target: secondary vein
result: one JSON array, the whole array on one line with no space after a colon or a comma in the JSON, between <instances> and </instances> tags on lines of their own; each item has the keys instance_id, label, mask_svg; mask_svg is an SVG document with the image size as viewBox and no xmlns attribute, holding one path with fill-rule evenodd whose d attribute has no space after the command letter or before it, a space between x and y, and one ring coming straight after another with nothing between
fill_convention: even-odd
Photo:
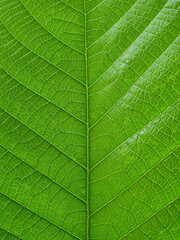
<instances>
[{"instance_id":1,"label":"secondary vein","mask_svg":"<svg viewBox=\"0 0 180 240\"><path fill-rule=\"evenodd\" d=\"M24 159L21 158L13 152L6 147L1 144L0 143L0 147L4 148L4 149L15 157L28 166L33 169L40 174L48 179L52 182L59 186L60 188L64 189L64 190L72 195L81 201L85 203L86 203L86 201L74 193L69 190L69 189L62 185L52 178L51 178L47 175L42 172L37 168L34 166L30 164Z\"/></svg>"},{"instance_id":2,"label":"secondary vein","mask_svg":"<svg viewBox=\"0 0 180 240\"><path fill-rule=\"evenodd\" d=\"M40 134L34 130L26 124L25 123L20 121L20 120L5 109L0 106L0 110L1 109L11 117L18 121L20 123L28 129L32 131L35 134L41 138L50 145L55 148L60 152L62 153L73 161L80 166L85 169L86 169L86 167L80 163L75 159L73 158L65 152L57 147L57 146L53 144L53 143L46 139Z\"/></svg>"},{"instance_id":3,"label":"secondary vein","mask_svg":"<svg viewBox=\"0 0 180 240\"><path fill-rule=\"evenodd\" d=\"M8 195L3 192L0 191L0 194L3 195L11 201L15 202L17 204L27 210L29 210L29 211L42 219L46 220L48 223L53 225L67 233L72 236L80 240L82 240L82 239L75 235L71 232L69 230L65 229L54 222L50 220L43 216L42 216L38 213L28 207L24 205L20 202Z\"/></svg>"}]
</instances>

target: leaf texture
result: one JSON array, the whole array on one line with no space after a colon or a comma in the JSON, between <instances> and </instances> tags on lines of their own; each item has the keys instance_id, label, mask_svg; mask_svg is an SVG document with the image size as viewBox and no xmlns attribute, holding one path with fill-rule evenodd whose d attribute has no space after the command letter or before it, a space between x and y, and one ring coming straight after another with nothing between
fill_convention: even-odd
<instances>
[{"instance_id":1,"label":"leaf texture","mask_svg":"<svg viewBox=\"0 0 180 240\"><path fill-rule=\"evenodd\" d=\"M0 75L0 222L0 239L9 240L71 240L126 240L179 240L180 234L179 141L179 122L180 30L180 0L54 0L50 1L40 0L1 0L1 12L0 35L1 43L0 60L1 64Z\"/></svg>"}]
</instances>

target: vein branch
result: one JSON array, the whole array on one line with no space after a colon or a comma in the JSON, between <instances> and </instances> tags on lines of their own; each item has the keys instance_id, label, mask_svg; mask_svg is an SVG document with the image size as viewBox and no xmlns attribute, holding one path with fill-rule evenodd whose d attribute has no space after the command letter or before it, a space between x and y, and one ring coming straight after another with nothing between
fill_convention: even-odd
<instances>
[{"instance_id":1,"label":"vein branch","mask_svg":"<svg viewBox=\"0 0 180 240\"><path fill-rule=\"evenodd\" d=\"M177 198L165 205L160 209L144 221L138 225L133 229L130 231L125 235L119 239L119 240L123 239L129 235L129 234L133 232L144 224L152 218L162 211L170 205L172 204L180 198L178 196Z\"/></svg>"},{"instance_id":2,"label":"vein branch","mask_svg":"<svg viewBox=\"0 0 180 240\"><path fill-rule=\"evenodd\" d=\"M7 230L1 226L0 225L0 229L12 235L20 240L24 240L18 236L14 233L10 232L12 231Z\"/></svg>"},{"instance_id":3,"label":"vein branch","mask_svg":"<svg viewBox=\"0 0 180 240\"><path fill-rule=\"evenodd\" d=\"M172 151L167 155L163 158L157 163L146 172L139 178L125 189L117 195L102 206L96 210L92 213L91 213L90 217L91 217L105 207L109 204L116 199L126 191L136 184L137 183L142 179L150 172L160 164L172 154L179 148L179 146L175 148L174 147L173 151Z\"/></svg>"},{"instance_id":4,"label":"vein branch","mask_svg":"<svg viewBox=\"0 0 180 240\"><path fill-rule=\"evenodd\" d=\"M30 49L29 47L24 45L23 42L16 38L15 35L13 35L11 31L8 29L4 23L4 22L1 21L1 23L6 31L19 43L22 45L22 49L23 47L33 54L46 62L50 65L62 72L66 75L75 80L84 86L86 85L81 81L79 80L75 77L74 77L69 73L58 67L56 63L56 66L55 64L51 62L47 59L42 56L41 56L35 52L36 51Z\"/></svg>"},{"instance_id":5,"label":"vein branch","mask_svg":"<svg viewBox=\"0 0 180 240\"><path fill-rule=\"evenodd\" d=\"M41 98L45 100L49 103L53 105L59 109L60 109L77 120L81 122L86 125L86 123L82 120L73 114L69 112L64 108L59 106L55 103L51 101L45 97L36 92L24 84L18 80L7 71L4 67L0 65L0 66L5 73L17 82L22 86L29 90L30 91L34 94Z\"/></svg>"},{"instance_id":6,"label":"vein branch","mask_svg":"<svg viewBox=\"0 0 180 240\"><path fill-rule=\"evenodd\" d=\"M26 206L25 206L21 203L11 197L7 195L2 192L0 192L1 195L3 195L10 200L14 202L25 209L26 209L28 210L42 219L46 220L46 221L60 229L72 236L80 240L83 240L69 231L65 229L53 222L47 219L47 218L40 215L32 210Z\"/></svg>"},{"instance_id":7,"label":"vein branch","mask_svg":"<svg viewBox=\"0 0 180 240\"><path fill-rule=\"evenodd\" d=\"M0 144L0 146L6 150L6 151L10 153L24 163L28 166L35 170L37 172L49 179L50 181L58 185L58 186L66 191L81 201L85 203L87 202L81 198L74 193L72 192L68 189L53 179L51 178L47 175L43 173L35 167L26 162L24 159L22 159L4 146Z\"/></svg>"},{"instance_id":8,"label":"vein branch","mask_svg":"<svg viewBox=\"0 0 180 240\"><path fill-rule=\"evenodd\" d=\"M30 130L36 135L38 136L48 143L55 148L60 152L62 153L73 161L80 166L85 169L86 169L86 167L78 162L78 161L73 158L67 154L67 153L60 149L52 143L46 139L41 135L27 125L19 120L19 119L11 114L5 109L0 106L0 108L10 116L16 120Z\"/></svg>"},{"instance_id":9,"label":"vein branch","mask_svg":"<svg viewBox=\"0 0 180 240\"><path fill-rule=\"evenodd\" d=\"M105 156L94 165L90 170L91 171L95 168L106 159L111 155L125 143L137 135L142 131L148 127L148 126L154 122L160 117L164 114L167 113L168 110L176 105L177 102L178 104L179 100L179 99L176 101L171 105L167 107L164 111L160 113L154 118L150 121L144 126L136 132L131 136L125 140L125 141L121 143Z\"/></svg>"}]
</instances>

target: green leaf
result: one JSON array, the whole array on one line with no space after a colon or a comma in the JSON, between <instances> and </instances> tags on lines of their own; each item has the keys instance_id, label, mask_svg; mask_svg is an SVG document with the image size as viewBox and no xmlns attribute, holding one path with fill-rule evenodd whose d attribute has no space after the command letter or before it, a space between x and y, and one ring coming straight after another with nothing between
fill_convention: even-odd
<instances>
[{"instance_id":1,"label":"green leaf","mask_svg":"<svg viewBox=\"0 0 180 240\"><path fill-rule=\"evenodd\" d=\"M122 240L176 240L180 239L179 162L179 123L180 29L180 0L50 0L1 0L1 20L0 27L1 43L0 60L1 64L0 93L0 225L0 239L11 240L21 239L26 240Z\"/></svg>"}]
</instances>

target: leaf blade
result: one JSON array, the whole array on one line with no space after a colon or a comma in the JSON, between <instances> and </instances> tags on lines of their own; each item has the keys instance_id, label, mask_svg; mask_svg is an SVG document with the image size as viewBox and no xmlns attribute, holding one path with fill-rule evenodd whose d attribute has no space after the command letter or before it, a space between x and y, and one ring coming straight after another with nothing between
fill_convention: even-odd
<instances>
[{"instance_id":1,"label":"leaf blade","mask_svg":"<svg viewBox=\"0 0 180 240\"><path fill-rule=\"evenodd\" d=\"M59 239L78 239L82 240L99 239L177 239L179 235L179 165L179 65L180 54L179 35L180 31L179 10L179 1L165 0L133 0L129 1L119 0L102 1L84 0L77 1L67 0L60 1L54 0L50 2L42 0L1 0L1 21L0 26L1 38L0 119L0 194L0 235L2 239Z\"/></svg>"}]
</instances>

